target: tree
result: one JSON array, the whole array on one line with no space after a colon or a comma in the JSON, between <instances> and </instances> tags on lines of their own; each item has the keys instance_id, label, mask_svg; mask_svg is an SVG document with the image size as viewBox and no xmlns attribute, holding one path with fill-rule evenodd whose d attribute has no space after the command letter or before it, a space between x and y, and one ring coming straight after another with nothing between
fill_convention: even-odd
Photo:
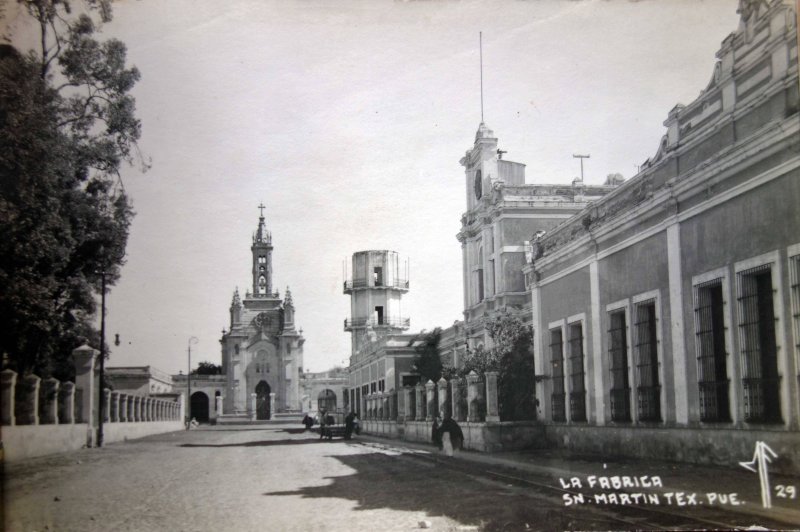
<instances>
[{"instance_id":1,"label":"tree","mask_svg":"<svg viewBox=\"0 0 800 532\"><path fill-rule=\"evenodd\" d=\"M191 371L193 375L222 375L222 369L221 365L217 365L206 361L198 363L198 367Z\"/></svg>"},{"instance_id":2,"label":"tree","mask_svg":"<svg viewBox=\"0 0 800 532\"><path fill-rule=\"evenodd\" d=\"M93 38L97 27L90 14L106 22L111 20L110 4L104 0L87 0L83 6L89 11L74 16L72 3L62 0L21 0L26 10L38 22L40 49L24 55L8 45L0 49L0 323L0 349L7 358L7 364L18 371L68 378L73 371L68 357L72 349L86 340L98 346L97 333L92 323L101 282L101 272L105 272L108 285L113 285L119 276L133 212L119 176L121 166L139 161L146 167L136 146L141 131L130 90L139 78L138 70L125 68L126 51L123 43L112 39L101 44Z\"/></svg>"},{"instance_id":3,"label":"tree","mask_svg":"<svg viewBox=\"0 0 800 532\"><path fill-rule=\"evenodd\" d=\"M536 409L534 391L534 362L532 346L533 332L530 326L525 326L519 318L504 310L488 323L488 332L494 343L493 356L498 362L498 404L502 420L520 420L535 419Z\"/></svg>"},{"instance_id":4,"label":"tree","mask_svg":"<svg viewBox=\"0 0 800 532\"><path fill-rule=\"evenodd\" d=\"M423 383L429 380L436 382L442 377L442 373L443 367L439 350L439 345L442 333L441 328L436 328L428 333L421 333L414 338L408 345L412 345L421 339L421 343L414 348L417 354L414 360L414 372L420 376Z\"/></svg>"}]
</instances>

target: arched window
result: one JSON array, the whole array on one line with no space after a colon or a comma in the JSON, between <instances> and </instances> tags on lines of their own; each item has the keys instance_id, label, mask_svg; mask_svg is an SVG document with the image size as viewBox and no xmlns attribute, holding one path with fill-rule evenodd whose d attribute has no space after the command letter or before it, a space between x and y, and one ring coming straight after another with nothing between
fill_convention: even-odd
<instances>
[{"instance_id":1,"label":"arched window","mask_svg":"<svg viewBox=\"0 0 800 532\"><path fill-rule=\"evenodd\" d=\"M266 293L266 280L265 276L261 275L259 279L258 284L258 289L260 294L262 294Z\"/></svg>"}]
</instances>

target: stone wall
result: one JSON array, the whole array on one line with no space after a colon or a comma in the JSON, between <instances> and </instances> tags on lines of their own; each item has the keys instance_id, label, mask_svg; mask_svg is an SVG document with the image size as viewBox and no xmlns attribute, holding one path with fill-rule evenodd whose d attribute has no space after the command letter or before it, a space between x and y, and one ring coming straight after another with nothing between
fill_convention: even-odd
<instances>
[{"instance_id":1,"label":"stone wall","mask_svg":"<svg viewBox=\"0 0 800 532\"><path fill-rule=\"evenodd\" d=\"M72 351L76 367L76 382L61 382L52 378L43 380L34 375L20 376L8 369L3 371L0 380L0 421L2 425L2 442L5 461L11 461L96 446L100 435L101 420L103 442L108 443L143 437L149 435L183 429L184 406L181 394L161 394L157 397L113 391L104 388L102 395L98 389L99 380L94 366L99 352L86 345Z\"/></svg>"}]
</instances>

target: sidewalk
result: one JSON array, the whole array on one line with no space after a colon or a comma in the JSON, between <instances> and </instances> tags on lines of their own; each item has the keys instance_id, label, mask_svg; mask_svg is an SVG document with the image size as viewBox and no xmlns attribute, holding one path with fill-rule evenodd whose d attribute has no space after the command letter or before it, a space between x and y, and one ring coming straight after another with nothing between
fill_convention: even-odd
<instances>
[{"instance_id":1,"label":"sidewalk","mask_svg":"<svg viewBox=\"0 0 800 532\"><path fill-rule=\"evenodd\" d=\"M539 450L487 453L460 451L454 459L490 467L497 467L550 477L552 487L562 489L574 479L581 483L581 488L566 488L584 494L638 492L658 493L663 498L667 494L683 493L684 502L693 500L686 494L696 494L695 500L698 504L707 506L712 503L719 509L723 496L727 498L723 509L752 517L757 524L760 517L774 519L800 527L800 478L769 473L772 508L763 508L759 476L735 463L727 467L690 464L651 460L632 459L620 460L588 455L575 455L563 450ZM433 454L438 452L434 445L389 439L368 435L360 435L357 440L400 446L419 451L426 451ZM600 482L620 482L624 476L634 482L646 476L645 484L653 483L654 477L659 477L662 487L621 487L617 489L612 486L601 489ZM735 493L736 506L730 499L730 493ZM794 498L791 498L791 491L788 487L794 487Z\"/></svg>"}]
</instances>

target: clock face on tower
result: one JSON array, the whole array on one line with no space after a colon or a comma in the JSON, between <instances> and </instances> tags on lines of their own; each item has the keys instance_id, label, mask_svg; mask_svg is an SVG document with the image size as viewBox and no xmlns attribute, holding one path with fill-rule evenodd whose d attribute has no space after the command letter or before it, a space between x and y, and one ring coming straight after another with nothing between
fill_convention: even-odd
<instances>
[{"instance_id":1,"label":"clock face on tower","mask_svg":"<svg viewBox=\"0 0 800 532\"><path fill-rule=\"evenodd\" d=\"M482 193L482 179L481 172L482 171L478 170L475 175L474 186L474 190L476 199L481 199Z\"/></svg>"}]
</instances>

